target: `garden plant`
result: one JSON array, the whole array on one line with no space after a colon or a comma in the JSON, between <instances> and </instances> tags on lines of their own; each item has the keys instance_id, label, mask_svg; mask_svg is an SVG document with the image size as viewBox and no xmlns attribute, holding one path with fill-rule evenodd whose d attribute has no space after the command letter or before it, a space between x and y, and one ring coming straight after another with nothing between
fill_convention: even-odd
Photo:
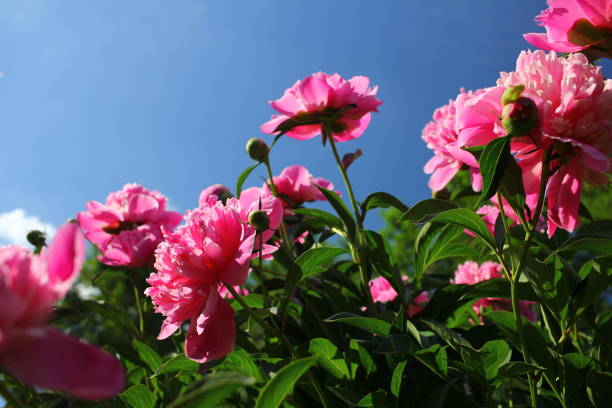
<instances>
[{"instance_id":1,"label":"garden plant","mask_svg":"<svg viewBox=\"0 0 612 408\"><path fill-rule=\"evenodd\" d=\"M606 407L612 402L612 311L609 306L612 252L609 179L612 148L612 80L605 78L597 61L612 57L612 2L608 0L551 0L537 19L547 32L524 35L527 41L541 50L520 52L513 71L503 73L486 89L465 90L434 112L421 137L433 153L425 167L433 197L406 204L387 191L356 197L350 170L361 154L357 144L384 106L369 78L317 72L294 83L269 105L275 114L261 126L262 136L244 141L252 164L238 176L235 186L211 185L194 198L194 208L182 214L170 210L164 194L133 183L110 193L104 203L90 201L49 240L38 230L27 234L32 248L0 247L0 393L9 407L317 407ZM307 139L321 140L321 157L335 161L348 194L339 194L331 182L298 164L281 169L274 162L276 144L301 142ZM363 226L370 213L382 212L387 225L378 232ZM90 288L89 296L73 289L77 286ZM255 175L266 180L254 186Z\"/></svg>"}]
</instances>

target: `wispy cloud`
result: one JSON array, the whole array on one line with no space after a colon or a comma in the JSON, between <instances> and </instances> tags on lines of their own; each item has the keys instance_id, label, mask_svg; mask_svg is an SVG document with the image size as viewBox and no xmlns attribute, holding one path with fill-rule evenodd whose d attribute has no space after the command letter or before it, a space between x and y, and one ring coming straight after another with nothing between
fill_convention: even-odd
<instances>
[{"instance_id":1,"label":"wispy cloud","mask_svg":"<svg viewBox=\"0 0 612 408\"><path fill-rule=\"evenodd\" d=\"M29 230L36 229L46 232L49 239L55 232L55 229L52 224L43 222L37 217L32 215L28 215L24 209L18 208L8 212L0 213L0 245L14 244L27 245L26 235Z\"/></svg>"}]
</instances>

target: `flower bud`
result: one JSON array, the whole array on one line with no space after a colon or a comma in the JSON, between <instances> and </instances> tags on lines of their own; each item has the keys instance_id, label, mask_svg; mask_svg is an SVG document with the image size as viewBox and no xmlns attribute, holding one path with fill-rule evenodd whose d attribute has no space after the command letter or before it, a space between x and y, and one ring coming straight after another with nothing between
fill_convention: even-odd
<instances>
[{"instance_id":1,"label":"flower bud","mask_svg":"<svg viewBox=\"0 0 612 408\"><path fill-rule=\"evenodd\" d=\"M503 108L502 113L502 124L509 136L523 136L529 134L537 123L538 119L538 113L537 108L533 100L529 98L520 96L515 101L507 103Z\"/></svg>"},{"instance_id":2,"label":"flower bud","mask_svg":"<svg viewBox=\"0 0 612 408\"><path fill-rule=\"evenodd\" d=\"M249 224L258 232L263 232L268 230L270 221L268 215L265 211L261 210L254 210L249 214L248 219Z\"/></svg>"},{"instance_id":3,"label":"flower bud","mask_svg":"<svg viewBox=\"0 0 612 408\"><path fill-rule=\"evenodd\" d=\"M267 160L269 149L265 142L258 138L252 138L247 141L246 150L250 158L259 162Z\"/></svg>"},{"instance_id":4,"label":"flower bud","mask_svg":"<svg viewBox=\"0 0 612 408\"><path fill-rule=\"evenodd\" d=\"M46 233L39 230L32 230L27 233L26 238L28 242L36 248L36 252L41 252L39 251L43 248L42 247L46 246L46 237L47 239Z\"/></svg>"}]
</instances>

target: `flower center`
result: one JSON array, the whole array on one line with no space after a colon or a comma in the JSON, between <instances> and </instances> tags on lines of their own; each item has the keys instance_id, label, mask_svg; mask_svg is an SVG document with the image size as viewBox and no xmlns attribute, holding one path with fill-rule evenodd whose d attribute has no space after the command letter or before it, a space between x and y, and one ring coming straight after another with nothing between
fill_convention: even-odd
<instances>
[{"instance_id":1,"label":"flower center","mask_svg":"<svg viewBox=\"0 0 612 408\"><path fill-rule=\"evenodd\" d=\"M132 230L143 224L143 223L128 221L118 221L103 227L103 231L110 234L114 235L118 235L121 231Z\"/></svg>"}]
</instances>

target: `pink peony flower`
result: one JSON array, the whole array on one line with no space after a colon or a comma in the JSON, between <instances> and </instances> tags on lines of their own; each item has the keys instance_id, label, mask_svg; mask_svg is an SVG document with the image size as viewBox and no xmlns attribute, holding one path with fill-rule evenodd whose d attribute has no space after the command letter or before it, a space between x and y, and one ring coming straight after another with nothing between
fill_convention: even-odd
<instances>
[{"instance_id":1,"label":"pink peony flower","mask_svg":"<svg viewBox=\"0 0 612 408\"><path fill-rule=\"evenodd\" d=\"M243 191L239 199L229 198L224 204L214 195L209 195L199 207L185 214L185 223L174 232L165 232L163 241L156 250L155 272L146 280L151 286L144 291L151 298L157 312L165 317L158 339L166 338L175 332L185 320L190 320L190 327L186 336L185 351L187 357L198 362L204 362L222 357L231 351L235 338L235 327L233 321L233 309L221 298L226 296L220 286L226 284L235 286L244 284L249 272L249 262L255 255L258 247L257 232L247 223L248 213L260 207L269 214L271 230L263 233L264 242L268 240L279 225L282 217L282 206L277 198L265 194L262 189L253 188ZM276 246L264 244L263 253L268 254L277 250Z\"/></svg>"},{"instance_id":2,"label":"pink peony flower","mask_svg":"<svg viewBox=\"0 0 612 408\"><path fill-rule=\"evenodd\" d=\"M389 281L381 276L374 279L369 282L370 290L374 302L384 303L393 301L397 298L398 294L391 285ZM429 296L426 292L422 292L413 299L412 303L408 305L407 314L411 317L421 311L429 300ZM404 282L408 281L408 277L404 276L402 278Z\"/></svg>"},{"instance_id":3,"label":"pink peony flower","mask_svg":"<svg viewBox=\"0 0 612 408\"><path fill-rule=\"evenodd\" d=\"M80 270L84 259L84 241L76 224L68 223L60 228L48 249L43 249L40 255L33 255L30 251L18 246L0 247L0 303L5 311L0 318L0 366L22 381L33 386L61 391L82 399L95 400L109 398L123 390L123 369L117 360L105 352L65 334L47 324L53 304L64 297Z\"/></svg>"},{"instance_id":4,"label":"pink peony flower","mask_svg":"<svg viewBox=\"0 0 612 408\"><path fill-rule=\"evenodd\" d=\"M362 76L356 76L347 81L337 74L330 75L322 72L318 72L298 81L290 88L286 90L281 98L269 104L281 115L274 115L271 120L262 125L261 129L263 133L272 134L276 132L277 127L288 119L292 119L301 125L297 126L286 132L287 136L300 140L310 139L322 133L322 121L328 121L335 141L342 142L359 137L369 125L371 117L370 112L376 112L382 102L375 97L378 87L369 88L369 78Z\"/></svg>"},{"instance_id":5,"label":"pink peony flower","mask_svg":"<svg viewBox=\"0 0 612 408\"><path fill-rule=\"evenodd\" d=\"M546 51L554 51L568 53L577 52L590 48L605 56L612 57L612 6L609 0L547 0L549 8L543 11L535 19L540 25L546 27L546 33L532 33L524 34L524 38L533 45Z\"/></svg>"},{"instance_id":6,"label":"pink peony flower","mask_svg":"<svg viewBox=\"0 0 612 408\"><path fill-rule=\"evenodd\" d=\"M551 236L558 227L572 232L579 223L578 212L582 183L605 184L610 167L612 125L612 80L604 79L600 68L589 64L585 56L581 54L573 54L566 58L558 57L555 52L529 51L520 53L515 72L502 73L497 86L486 90L476 98L461 100L461 95L457 101L457 119L459 130L458 145L463 146L475 146L487 144L494 138L507 134L501 124L501 96L507 87L519 85L526 86L522 96L532 99L538 108L538 123L527 137L514 138L510 148L523 172L523 181L527 197L527 205L534 211L539 192L542 154L545 149L552 147L554 160L550 166L551 176L547 190L548 198L548 232Z\"/></svg>"},{"instance_id":7,"label":"pink peony flower","mask_svg":"<svg viewBox=\"0 0 612 408\"><path fill-rule=\"evenodd\" d=\"M126 184L123 189L109 194L104 205L95 201L89 201L86 205L87 211L78 213L77 218L88 240L101 251L100 261L108 265L117 266L139 267L147 265L152 262L155 249L162 239L162 227L172 229L180 223L182 216L178 213L166 210L167 199L160 193L156 191L150 191L136 184Z\"/></svg>"},{"instance_id":8,"label":"pink peony flower","mask_svg":"<svg viewBox=\"0 0 612 408\"><path fill-rule=\"evenodd\" d=\"M428 148L434 150L434 156L424 165L424 172L431 175L428 185L432 191L442 190L465 164L469 165L472 181L472 188L476 191L480 191L482 186L482 179L479 170L477 160L469 153L461 149L457 142L458 136L458 130L456 120L456 110L455 101L451 100L448 104L436 109L433 115L433 120L426 125L423 131L422 138L427 144ZM462 88L460 98L471 98L484 92L480 90L474 92L465 92Z\"/></svg>"},{"instance_id":9,"label":"pink peony flower","mask_svg":"<svg viewBox=\"0 0 612 408\"><path fill-rule=\"evenodd\" d=\"M502 266L494 262L485 262L479 266L475 261L468 261L457 266L454 277L451 281L452 284L465 284L472 285L486 280L505 277L502 273ZM508 299L490 298L483 298L478 300L473 304L472 308L477 315L481 314L484 307L491 307L495 310L511 310L512 306ZM519 307L523 316L528 319L534 321L538 318L532 307L535 302L527 301L519 301Z\"/></svg>"},{"instance_id":10,"label":"pink peony flower","mask_svg":"<svg viewBox=\"0 0 612 408\"><path fill-rule=\"evenodd\" d=\"M335 187L331 182L322 178L314 178L304 166L294 165L284 168L280 175L273 178L275 186L285 208L296 208L305 202L320 201L326 200L322 193L318 190L316 186L331 190ZM263 186L264 191L268 194L272 194L268 185L269 179Z\"/></svg>"}]
</instances>

